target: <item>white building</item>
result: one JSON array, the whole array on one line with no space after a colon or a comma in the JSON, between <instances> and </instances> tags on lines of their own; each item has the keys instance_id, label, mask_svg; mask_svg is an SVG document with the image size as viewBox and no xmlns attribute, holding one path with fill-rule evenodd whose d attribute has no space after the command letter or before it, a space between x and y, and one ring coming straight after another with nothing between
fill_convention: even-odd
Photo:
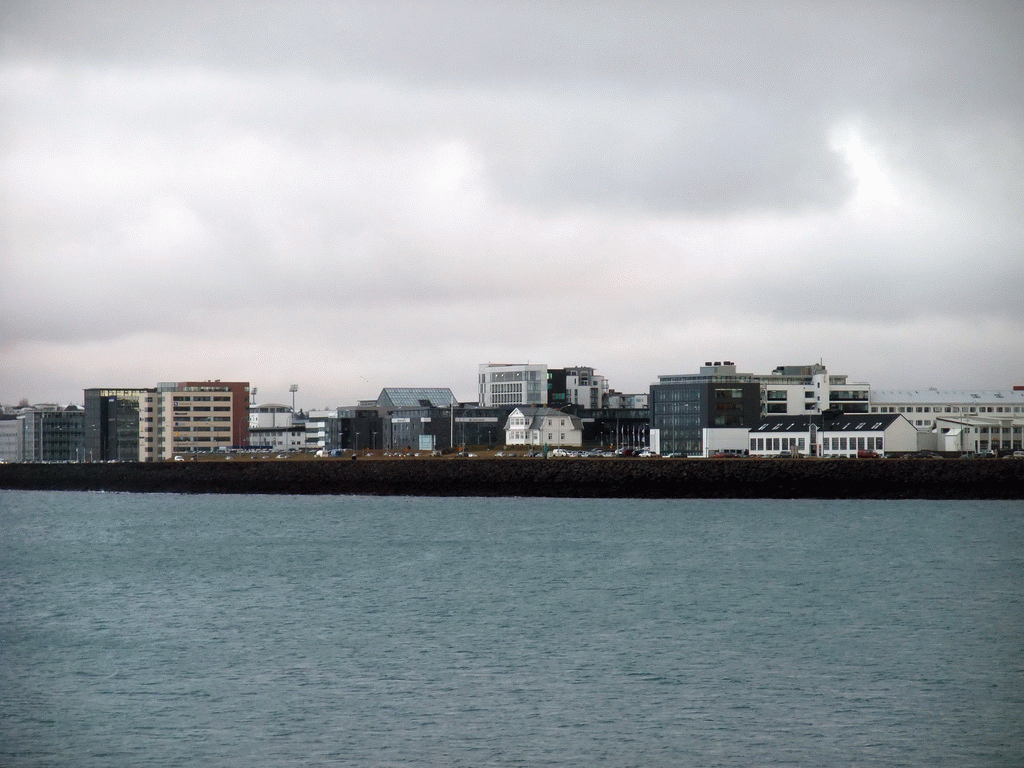
<instances>
[{"instance_id":1,"label":"white building","mask_svg":"<svg viewBox=\"0 0 1024 768\"><path fill-rule=\"evenodd\" d=\"M926 446L934 450L946 452L973 453L993 452L998 454L1024 450L1024 414L1004 413L1002 414L968 415L935 415L935 427L930 436L934 438L934 443Z\"/></svg>"},{"instance_id":2,"label":"white building","mask_svg":"<svg viewBox=\"0 0 1024 768\"><path fill-rule=\"evenodd\" d=\"M307 450L307 444L306 423L288 425L287 426L258 428L250 430L250 444L255 448L264 448L271 451L300 451Z\"/></svg>"},{"instance_id":3,"label":"white building","mask_svg":"<svg viewBox=\"0 0 1024 768\"><path fill-rule=\"evenodd\" d=\"M516 445L558 447L582 447L583 424L579 418L554 409L523 406L513 410L509 415L505 427L505 445Z\"/></svg>"},{"instance_id":4,"label":"white building","mask_svg":"<svg viewBox=\"0 0 1024 768\"><path fill-rule=\"evenodd\" d=\"M538 406L547 405L547 364L499 364L489 363L479 365L478 380L478 404L483 407L524 404Z\"/></svg>"},{"instance_id":5,"label":"white building","mask_svg":"<svg viewBox=\"0 0 1024 768\"><path fill-rule=\"evenodd\" d=\"M703 457L709 457L719 453L727 453L741 455L747 455L750 429L743 427L727 427L725 428L703 428L702 433Z\"/></svg>"},{"instance_id":6,"label":"white building","mask_svg":"<svg viewBox=\"0 0 1024 768\"><path fill-rule=\"evenodd\" d=\"M550 383L548 391L551 406L558 407L571 404L588 409L599 409L605 406L609 389L606 377L595 373L593 367L573 367L569 368L549 370L547 377ZM564 389L560 379L564 374Z\"/></svg>"},{"instance_id":7,"label":"white building","mask_svg":"<svg viewBox=\"0 0 1024 768\"><path fill-rule=\"evenodd\" d=\"M606 377L595 373L594 368L586 366L576 366L564 368L550 368L545 364L489 364L479 365L478 384L478 405L482 407L496 407L518 405L561 407L574 404L587 409L600 409L606 407L609 387Z\"/></svg>"},{"instance_id":8,"label":"white building","mask_svg":"<svg viewBox=\"0 0 1024 768\"><path fill-rule=\"evenodd\" d=\"M999 418L1024 418L1024 389L998 390L940 390L933 388L920 390L870 390L870 413L901 413L921 431L933 431L938 419L981 416Z\"/></svg>"},{"instance_id":9,"label":"white building","mask_svg":"<svg viewBox=\"0 0 1024 768\"><path fill-rule=\"evenodd\" d=\"M855 457L859 451L870 451L883 456L889 453L910 453L919 449L917 431L902 414L847 414L828 419L808 416L783 416L767 417L757 426L749 430L747 449L750 456L769 456L783 453L806 455Z\"/></svg>"},{"instance_id":10,"label":"white building","mask_svg":"<svg viewBox=\"0 0 1024 768\"><path fill-rule=\"evenodd\" d=\"M290 427L293 423L293 415L291 407L283 404L273 403L253 405L249 407L249 421L250 429L256 429Z\"/></svg>"},{"instance_id":11,"label":"white building","mask_svg":"<svg viewBox=\"0 0 1024 768\"><path fill-rule=\"evenodd\" d=\"M790 415L819 414L830 409L839 410L845 413L868 412L870 384L863 382L851 382L846 374L830 374L822 363L808 366L779 366L768 375L757 376L762 387L763 413L770 415L786 414Z\"/></svg>"}]
</instances>

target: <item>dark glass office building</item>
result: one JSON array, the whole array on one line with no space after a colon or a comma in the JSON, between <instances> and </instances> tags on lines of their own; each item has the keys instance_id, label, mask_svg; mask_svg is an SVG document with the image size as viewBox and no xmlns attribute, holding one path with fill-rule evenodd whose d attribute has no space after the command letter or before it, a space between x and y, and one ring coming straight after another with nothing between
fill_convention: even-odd
<instances>
[{"instance_id":1,"label":"dark glass office building","mask_svg":"<svg viewBox=\"0 0 1024 768\"><path fill-rule=\"evenodd\" d=\"M139 399L141 395L152 390L142 389L118 389L94 388L84 390L85 403L84 410L84 461L139 461Z\"/></svg>"},{"instance_id":2,"label":"dark glass office building","mask_svg":"<svg viewBox=\"0 0 1024 768\"><path fill-rule=\"evenodd\" d=\"M728 363L705 367L700 374L660 377L659 383L651 385L649 398L650 428L660 430L660 453L682 453L688 455L701 455L703 451L702 429L752 427L759 423L761 411L761 385L744 376L734 375L735 366Z\"/></svg>"}]
</instances>

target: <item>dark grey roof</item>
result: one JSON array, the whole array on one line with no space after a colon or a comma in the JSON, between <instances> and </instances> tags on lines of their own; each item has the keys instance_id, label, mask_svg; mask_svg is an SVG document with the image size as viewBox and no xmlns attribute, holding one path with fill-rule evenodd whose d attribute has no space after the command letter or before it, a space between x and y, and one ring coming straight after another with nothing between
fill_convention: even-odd
<instances>
[{"instance_id":1,"label":"dark grey roof","mask_svg":"<svg viewBox=\"0 0 1024 768\"><path fill-rule=\"evenodd\" d=\"M830 418L824 417L820 414L808 415L784 415L763 417L761 421L749 431L753 433L807 432L811 423L820 431L869 431L886 430L895 420L904 418L903 414L846 414Z\"/></svg>"}]
</instances>

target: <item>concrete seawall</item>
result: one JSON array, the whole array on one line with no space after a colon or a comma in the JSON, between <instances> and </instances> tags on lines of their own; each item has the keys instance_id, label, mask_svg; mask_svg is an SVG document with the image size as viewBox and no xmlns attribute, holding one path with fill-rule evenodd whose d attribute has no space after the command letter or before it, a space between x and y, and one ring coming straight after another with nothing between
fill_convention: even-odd
<instances>
[{"instance_id":1,"label":"concrete seawall","mask_svg":"<svg viewBox=\"0 0 1024 768\"><path fill-rule=\"evenodd\" d=\"M246 461L133 464L0 464L0 489L130 492L201 493L421 495L432 496L535 496L597 498L727 498L1024 499L1024 461L917 459L895 460L804 460L512 459Z\"/></svg>"}]
</instances>

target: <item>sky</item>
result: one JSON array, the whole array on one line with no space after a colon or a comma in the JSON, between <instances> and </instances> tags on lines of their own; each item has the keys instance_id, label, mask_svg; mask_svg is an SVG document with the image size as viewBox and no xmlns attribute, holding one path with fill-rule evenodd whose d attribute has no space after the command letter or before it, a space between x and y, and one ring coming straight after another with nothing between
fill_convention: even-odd
<instances>
[{"instance_id":1,"label":"sky","mask_svg":"<svg viewBox=\"0 0 1024 768\"><path fill-rule=\"evenodd\" d=\"M460 400L475 400L478 365L501 362L593 367L621 392L643 392L662 375L696 372L705 361L731 360L745 373L818 362L878 389L1008 389L1024 378L1024 2L986 2L435 2L8 0L0 6L0 402L81 402L83 388L155 386L158 381L250 380L262 402L289 402L292 383L300 409L351 405L388 387L450 387Z\"/></svg>"}]
</instances>

